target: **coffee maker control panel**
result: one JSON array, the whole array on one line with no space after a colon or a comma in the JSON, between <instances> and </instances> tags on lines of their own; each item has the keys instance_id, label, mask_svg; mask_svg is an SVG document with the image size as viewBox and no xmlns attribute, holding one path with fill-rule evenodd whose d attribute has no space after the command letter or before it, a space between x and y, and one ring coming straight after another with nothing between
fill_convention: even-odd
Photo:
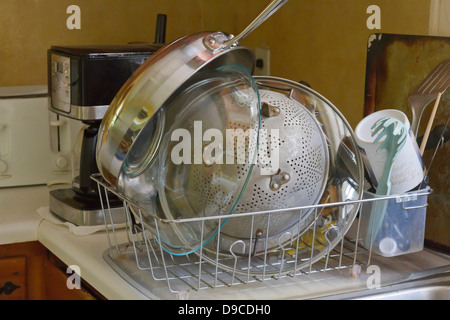
<instances>
[{"instance_id":1,"label":"coffee maker control panel","mask_svg":"<svg viewBox=\"0 0 450 320\"><path fill-rule=\"evenodd\" d=\"M49 110L66 117L86 122L101 121L115 96L124 84L141 65L163 45L153 44L130 45L74 46L63 47L53 46L48 51L48 76Z\"/></svg>"},{"instance_id":2,"label":"coffee maker control panel","mask_svg":"<svg viewBox=\"0 0 450 320\"><path fill-rule=\"evenodd\" d=\"M64 111L62 112L70 113L71 109L71 77L70 58L64 56L52 54L51 57L51 73L52 107L57 110Z\"/></svg>"}]
</instances>

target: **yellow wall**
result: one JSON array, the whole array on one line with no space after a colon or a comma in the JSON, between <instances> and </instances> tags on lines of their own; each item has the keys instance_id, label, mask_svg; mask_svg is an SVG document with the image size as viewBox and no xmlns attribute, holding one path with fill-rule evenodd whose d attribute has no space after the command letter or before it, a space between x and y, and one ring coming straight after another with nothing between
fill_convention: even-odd
<instances>
[{"instance_id":1,"label":"yellow wall","mask_svg":"<svg viewBox=\"0 0 450 320\"><path fill-rule=\"evenodd\" d=\"M184 34L189 34L201 30L202 11L200 0L0 0L0 86L46 84L46 50L53 45L106 44L116 44L137 41L153 42L155 37L156 15L160 13L166 13L170 18L170 24L167 31L167 39L175 39ZM66 20L70 15L66 13L67 6L77 4L81 9L81 30L69 30L66 26Z\"/></svg>"},{"instance_id":2,"label":"yellow wall","mask_svg":"<svg viewBox=\"0 0 450 320\"><path fill-rule=\"evenodd\" d=\"M220 30L236 34L241 31L266 4L267 0L0 0L0 86L46 84L46 50L53 45L124 43L131 41L153 42L157 12L168 14L167 41L172 41L184 35L206 30ZM367 7L373 4L381 7L382 29L376 32L415 34L426 34L428 30L429 0L290 0L284 7L241 43L252 47L266 45L271 49L272 75L284 77L293 80L304 80L335 104L354 127L362 117L365 73L366 45L368 36L373 32L366 27ZM67 30L66 25L66 8L73 3L81 7L81 30Z\"/></svg>"},{"instance_id":3,"label":"yellow wall","mask_svg":"<svg viewBox=\"0 0 450 320\"><path fill-rule=\"evenodd\" d=\"M274 15L243 43L253 47L259 45L268 45L271 50L271 70L273 75L297 81L304 80L338 107L353 127L360 121L363 115L367 39L373 32L411 34L428 34L429 0L290 0ZM369 30L365 24L369 16L366 12L369 5L378 5L381 10L381 30ZM227 2L238 6L241 2L243 7L252 12L249 18L256 14L255 7L261 6L266 1L252 0L233 0ZM230 27L237 23L242 27L246 21L239 16ZM211 1L218 4L223 1ZM217 16L220 10L216 9Z\"/></svg>"}]
</instances>

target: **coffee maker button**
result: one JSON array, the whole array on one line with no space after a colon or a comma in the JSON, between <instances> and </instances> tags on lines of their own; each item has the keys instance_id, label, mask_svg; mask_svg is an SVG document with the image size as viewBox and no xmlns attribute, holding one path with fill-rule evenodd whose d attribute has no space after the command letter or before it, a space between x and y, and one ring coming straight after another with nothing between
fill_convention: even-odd
<instances>
[{"instance_id":1,"label":"coffee maker button","mask_svg":"<svg viewBox=\"0 0 450 320\"><path fill-rule=\"evenodd\" d=\"M57 158L55 162L57 167L63 169L67 167L68 163L66 159L67 158L65 158L61 156L57 157Z\"/></svg>"},{"instance_id":2,"label":"coffee maker button","mask_svg":"<svg viewBox=\"0 0 450 320\"><path fill-rule=\"evenodd\" d=\"M7 172L8 168L8 166L6 162L2 160L0 160L0 174L5 173Z\"/></svg>"}]
</instances>

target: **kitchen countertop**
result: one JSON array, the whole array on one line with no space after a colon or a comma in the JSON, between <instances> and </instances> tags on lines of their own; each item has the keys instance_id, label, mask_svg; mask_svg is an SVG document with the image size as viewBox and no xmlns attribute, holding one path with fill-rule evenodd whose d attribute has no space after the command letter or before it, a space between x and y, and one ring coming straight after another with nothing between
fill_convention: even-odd
<instances>
[{"instance_id":1,"label":"kitchen countertop","mask_svg":"<svg viewBox=\"0 0 450 320\"><path fill-rule=\"evenodd\" d=\"M86 236L77 236L71 233L66 225L58 225L44 219L36 212L40 208L48 206L49 198L49 188L45 186L26 187L6 188L0 189L0 245L24 242L38 241L42 244L68 266L77 265L80 269L81 277L91 285L107 299L118 300L134 300L147 299L144 295L135 289L118 275L103 259L102 254L109 246L105 230ZM118 232L119 236L126 232Z\"/></svg>"},{"instance_id":2,"label":"kitchen countertop","mask_svg":"<svg viewBox=\"0 0 450 320\"><path fill-rule=\"evenodd\" d=\"M0 189L0 245L5 244L22 242L35 241L38 239L38 228L42 219L36 212L37 208L48 205L48 188L44 186L36 186L32 187L26 187L6 188Z\"/></svg>"}]
</instances>

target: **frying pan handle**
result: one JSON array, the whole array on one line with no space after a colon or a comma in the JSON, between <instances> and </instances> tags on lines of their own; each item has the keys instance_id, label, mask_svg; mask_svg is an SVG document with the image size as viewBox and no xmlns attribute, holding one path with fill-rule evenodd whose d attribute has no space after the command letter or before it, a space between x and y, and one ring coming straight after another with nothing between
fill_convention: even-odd
<instances>
[{"instance_id":1,"label":"frying pan handle","mask_svg":"<svg viewBox=\"0 0 450 320\"><path fill-rule=\"evenodd\" d=\"M247 36L252 32L264 22L282 6L289 0L272 0L258 16L238 35L224 41L220 41L220 37L215 36L218 34L213 34L205 38L204 44L210 51L214 51L226 49L230 48L239 44L240 41Z\"/></svg>"}]
</instances>

